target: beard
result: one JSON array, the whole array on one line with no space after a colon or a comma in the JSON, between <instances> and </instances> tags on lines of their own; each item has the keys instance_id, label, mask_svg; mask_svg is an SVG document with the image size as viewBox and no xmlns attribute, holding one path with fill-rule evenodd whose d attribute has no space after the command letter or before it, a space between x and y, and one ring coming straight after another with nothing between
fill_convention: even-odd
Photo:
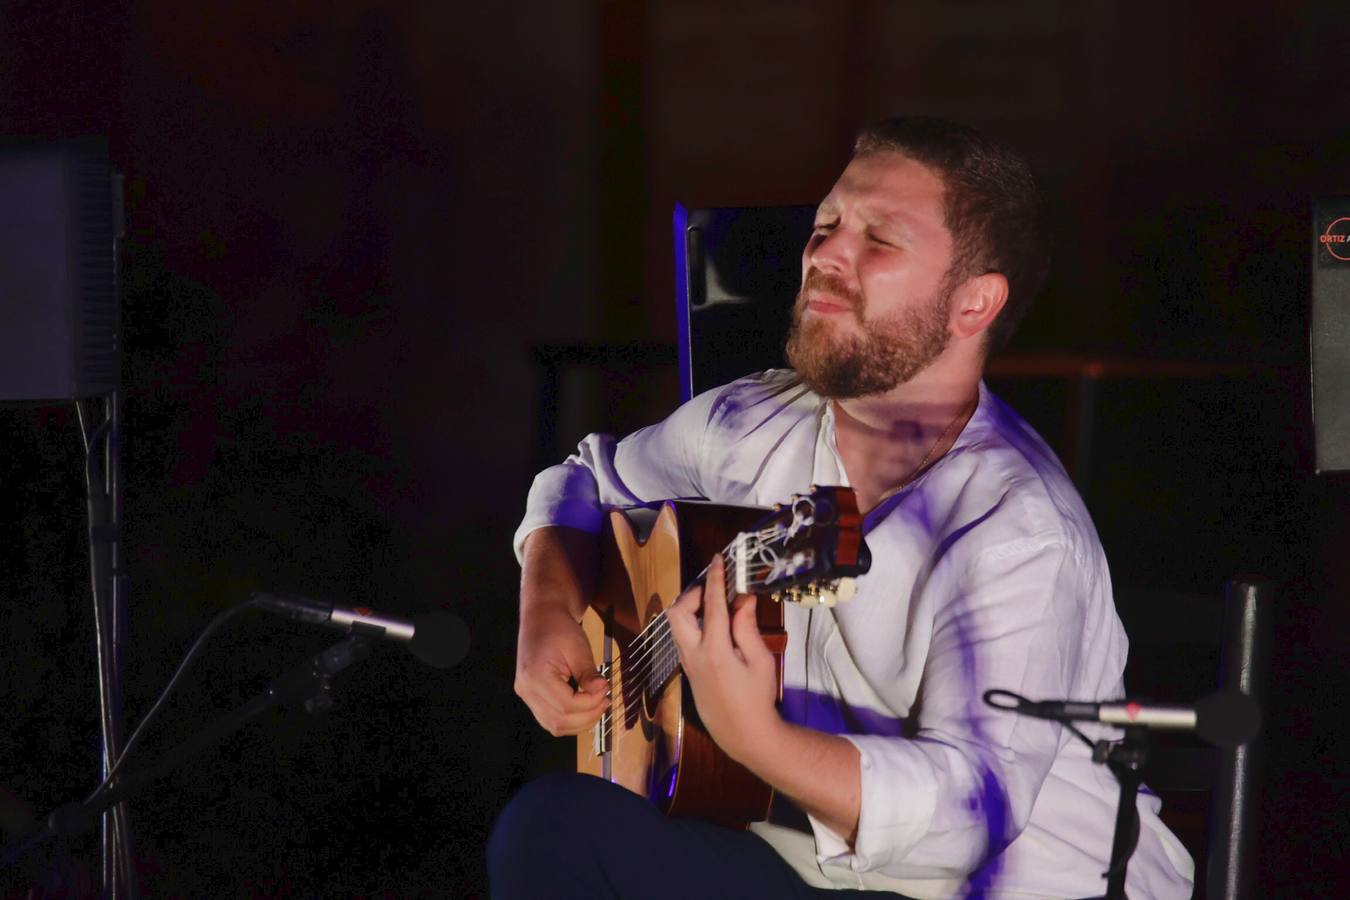
<instances>
[{"instance_id":1,"label":"beard","mask_svg":"<svg viewBox=\"0 0 1350 900\"><path fill-rule=\"evenodd\" d=\"M811 270L794 305L793 316L786 347L787 359L809 389L829 399L848 399L884 393L913 378L941 354L949 342L948 319L953 286L946 279L927 303L903 309L888 317L871 321L864 317L865 300L860 293L851 291L840 281L817 270ZM812 290L821 290L849 304L852 315L862 328L862 334L841 334L824 316L806 320L806 297Z\"/></svg>"}]
</instances>

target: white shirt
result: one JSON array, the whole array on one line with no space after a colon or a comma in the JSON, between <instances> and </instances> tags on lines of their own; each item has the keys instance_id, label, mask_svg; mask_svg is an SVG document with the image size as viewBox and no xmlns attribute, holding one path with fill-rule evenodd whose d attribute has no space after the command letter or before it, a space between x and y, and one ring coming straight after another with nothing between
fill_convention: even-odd
<instances>
[{"instance_id":1,"label":"white shirt","mask_svg":"<svg viewBox=\"0 0 1350 900\"><path fill-rule=\"evenodd\" d=\"M1004 688L1033 699L1112 699L1122 696L1127 641L1114 607L1107 564L1091 519L1060 463L1039 436L981 383L978 407L951 449L924 474L869 514L864 527L873 562L853 598L832 610L788 605L783 715L804 725L843 734L861 754L861 808L854 848L820 821L753 825L812 886L894 890L914 897L1084 897L1103 894L1119 788L1106 767L1092 763L1088 747L1060 725L992 709L980 701L985 689ZM742 379L694 398L664 421L622 439L591 434L568 460L536 477L516 539L517 554L530 530L553 523L599 533L604 508L695 496L726 504L770 506L814 485L848 484L836 446L832 405L805 388L791 371L776 370ZM1140 842L1129 863L1127 890L1133 898L1189 898L1194 868L1188 853L1158 818L1158 798L1140 794ZM1085 728L1091 739L1110 735L1104 730Z\"/></svg>"}]
</instances>

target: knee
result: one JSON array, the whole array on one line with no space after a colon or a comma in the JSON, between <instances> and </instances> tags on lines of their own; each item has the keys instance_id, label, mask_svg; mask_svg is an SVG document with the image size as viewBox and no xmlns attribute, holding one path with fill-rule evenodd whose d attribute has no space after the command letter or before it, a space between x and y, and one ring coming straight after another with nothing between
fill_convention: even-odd
<instances>
[{"instance_id":1,"label":"knee","mask_svg":"<svg viewBox=\"0 0 1350 900\"><path fill-rule=\"evenodd\" d=\"M553 773L538 778L525 785L500 813L492 830L487 847L489 873L494 879L520 870L561 849L566 835L586 826L586 822L577 820L594 808L594 796L610 785L591 776L574 773Z\"/></svg>"}]
</instances>

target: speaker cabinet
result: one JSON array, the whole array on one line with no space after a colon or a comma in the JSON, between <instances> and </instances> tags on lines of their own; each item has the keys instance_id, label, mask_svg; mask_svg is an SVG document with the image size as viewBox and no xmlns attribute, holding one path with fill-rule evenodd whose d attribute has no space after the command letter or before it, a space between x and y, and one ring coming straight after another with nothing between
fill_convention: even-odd
<instances>
[{"instance_id":1,"label":"speaker cabinet","mask_svg":"<svg viewBox=\"0 0 1350 900\"><path fill-rule=\"evenodd\" d=\"M104 143L91 139L56 143L25 142L0 145L0 401L73 399L110 393L119 380L119 301L117 287L116 241L120 234L120 177L113 174Z\"/></svg>"},{"instance_id":2,"label":"speaker cabinet","mask_svg":"<svg viewBox=\"0 0 1350 900\"><path fill-rule=\"evenodd\" d=\"M1350 196L1318 199L1313 208L1312 262L1311 349L1312 402L1315 439L1315 467L1318 472L1350 470Z\"/></svg>"}]
</instances>

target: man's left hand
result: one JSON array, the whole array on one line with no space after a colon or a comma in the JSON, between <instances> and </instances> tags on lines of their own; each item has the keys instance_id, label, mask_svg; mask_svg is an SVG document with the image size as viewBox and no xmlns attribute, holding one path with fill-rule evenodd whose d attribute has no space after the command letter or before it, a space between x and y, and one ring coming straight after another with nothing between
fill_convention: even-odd
<instances>
[{"instance_id":1,"label":"man's left hand","mask_svg":"<svg viewBox=\"0 0 1350 900\"><path fill-rule=\"evenodd\" d=\"M739 595L729 609L726 599L724 568L719 554L709 566L705 586L696 585L685 591L665 613L703 725L718 746L734 759L753 769L752 759L773 747L776 733L784 723L776 708L778 688L775 658L759 633L755 610L755 595ZM703 616L701 629L697 616L701 609Z\"/></svg>"}]
</instances>

